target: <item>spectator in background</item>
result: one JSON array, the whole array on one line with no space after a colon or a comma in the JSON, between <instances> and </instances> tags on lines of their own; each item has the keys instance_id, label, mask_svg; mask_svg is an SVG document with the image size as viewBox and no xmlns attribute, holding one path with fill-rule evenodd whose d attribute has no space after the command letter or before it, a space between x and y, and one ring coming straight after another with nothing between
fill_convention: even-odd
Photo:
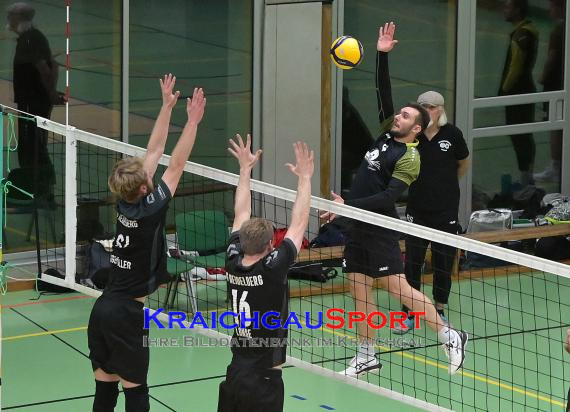
<instances>
[{"instance_id":1,"label":"spectator in background","mask_svg":"<svg viewBox=\"0 0 570 412\"><path fill-rule=\"evenodd\" d=\"M35 9L28 3L19 2L13 4L7 8L7 28L18 35L13 64L13 83L14 97L18 110L46 118L50 117L53 106L60 98L56 90L58 75L58 65L53 58L47 38L33 24ZM35 122L20 117L18 123L18 158L20 167L26 170L35 183L34 194L46 196L52 194L55 181L55 171L48 152L47 141L47 131L37 128Z\"/></svg>"},{"instance_id":2,"label":"spectator in background","mask_svg":"<svg viewBox=\"0 0 570 412\"><path fill-rule=\"evenodd\" d=\"M544 66L540 82L543 86L543 91L555 91L563 89L564 73L564 47L565 25L565 0L550 0L550 16L556 25L550 34L547 58ZM545 181L560 182L561 174L562 146L562 130L550 131L550 142L551 164L542 172L534 175L535 180L541 182ZM548 119L549 104L544 102L545 120Z\"/></svg>"},{"instance_id":3,"label":"spectator in background","mask_svg":"<svg viewBox=\"0 0 570 412\"><path fill-rule=\"evenodd\" d=\"M507 0L504 10L504 18L515 27L510 36L510 42L503 71L500 87L498 94L500 96L533 93L537 91L533 80L532 71L536 61L538 42L538 32L533 23L527 18L528 12L528 0ZM523 187L534 183L532 171L534 163L536 147L532 134L525 133L523 134L511 135L511 141L516 154L518 166L520 173L520 182ZM525 104L524 105L506 106L505 110L506 118L506 124L510 125L534 122L535 104Z\"/></svg>"},{"instance_id":4,"label":"spectator in background","mask_svg":"<svg viewBox=\"0 0 570 412\"><path fill-rule=\"evenodd\" d=\"M418 138L418 149L422 163L418 179L410 185L406 216L408 221L456 235L460 228L458 221L460 196L459 179L467 172L469 151L461 130L448 122L444 106L444 98L439 92L428 91L418 96L417 103L426 109L430 116L429 126ZM433 292L434 304L442 320L447 324L449 323L444 311L449 299L452 283L452 274L457 252L456 248L413 236L406 236L405 275L411 286L418 290L421 290L421 278L428 245L431 243L431 249L434 275ZM414 327L414 316L410 314L404 324L405 328L396 327L394 333L402 335ZM403 310L409 312L409 308L404 305Z\"/></svg>"}]
</instances>

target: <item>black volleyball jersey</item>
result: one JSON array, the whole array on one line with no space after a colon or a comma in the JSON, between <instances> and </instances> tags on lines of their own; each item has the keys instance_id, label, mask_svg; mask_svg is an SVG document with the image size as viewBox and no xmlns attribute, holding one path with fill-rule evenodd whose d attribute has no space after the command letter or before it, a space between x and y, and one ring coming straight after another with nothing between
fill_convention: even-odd
<instances>
[{"instance_id":1,"label":"black volleyball jersey","mask_svg":"<svg viewBox=\"0 0 570 412\"><path fill-rule=\"evenodd\" d=\"M267 318L269 322L283 326L289 314L288 305L288 293L287 274L297 255L296 247L291 240L285 238L280 246L251 266L242 266L242 260L244 255L240 243L239 230L231 234L226 255L226 268L233 312L241 314L235 320L237 326L234 330L232 348L233 358L232 362L239 365L257 368L271 368L286 362L286 351L285 340L288 334L288 330L281 327L274 329L265 328L261 320L265 313L275 312ZM260 338L270 342L273 347L266 345L254 347L262 342ZM259 320L258 326L254 321L246 321L257 316ZM242 312L246 313L243 324L240 319Z\"/></svg>"},{"instance_id":2,"label":"black volleyball jersey","mask_svg":"<svg viewBox=\"0 0 570 412\"><path fill-rule=\"evenodd\" d=\"M349 198L346 202L348 205L398 218L395 203L398 198L412 182L416 180L420 169L420 156L417 150L418 141L411 143L403 143L394 139L389 131L392 125L394 113L388 64L388 53L378 52L376 66L376 80L378 111L380 126L385 130L366 153L353 181Z\"/></svg>"},{"instance_id":3,"label":"black volleyball jersey","mask_svg":"<svg viewBox=\"0 0 570 412\"><path fill-rule=\"evenodd\" d=\"M361 199L375 196L387 190L391 180L395 178L409 186L418 176L420 168L420 157L417 148L418 142L410 143L402 143L393 139L388 132L377 139L365 155L363 161L356 174L350 194L350 199L345 203L349 205L373 211L396 218L398 217L395 205L397 195L389 202L362 201Z\"/></svg>"},{"instance_id":4,"label":"black volleyball jersey","mask_svg":"<svg viewBox=\"0 0 570 412\"><path fill-rule=\"evenodd\" d=\"M122 200L117 203L117 215L116 232L111 259L112 266L108 283L103 293L107 296L122 296L134 298L147 296L155 291L159 285L168 281L165 233L165 219L171 194L166 184L161 180L153 192L133 204Z\"/></svg>"}]
</instances>

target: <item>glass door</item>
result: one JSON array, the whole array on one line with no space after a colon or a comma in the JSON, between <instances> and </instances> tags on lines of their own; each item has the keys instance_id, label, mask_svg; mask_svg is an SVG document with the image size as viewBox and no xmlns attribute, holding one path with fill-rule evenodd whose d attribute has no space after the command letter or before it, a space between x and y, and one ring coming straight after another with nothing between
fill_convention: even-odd
<instances>
[{"instance_id":1,"label":"glass door","mask_svg":"<svg viewBox=\"0 0 570 412\"><path fill-rule=\"evenodd\" d=\"M568 82L568 71L564 64L568 41L566 0L552 0L548 2L507 0L503 2L476 1L459 3L458 16L457 101L457 125L464 130L470 147L472 167L462 183L462 220L465 224L469 211L493 207L515 207L534 191L543 190L547 193L559 192L570 194L569 168L570 162L567 119L569 115L565 86Z\"/></svg>"}]
</instances>

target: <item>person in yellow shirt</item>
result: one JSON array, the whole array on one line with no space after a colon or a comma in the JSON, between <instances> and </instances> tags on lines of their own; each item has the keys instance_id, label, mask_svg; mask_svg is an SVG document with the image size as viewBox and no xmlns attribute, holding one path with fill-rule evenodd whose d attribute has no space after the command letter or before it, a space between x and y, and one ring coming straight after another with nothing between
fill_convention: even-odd
<instances>
[{"instance_id":1,"label":"person in yellow shirt","mask_svg":"<svg viewBox=\"0 0 570 412\"><path fill-rule=\"evenodd\" d=\"M527 18L528 10L528 0L508 0L505 5L504 12L505 20L513 24L514 28L510 35L510 42L503 71L500 88L498 94L500 96L530 93L536 92L536 87L533 78L532 71L536 62L538 43L538 31L532 22ZM523 187L533 183L533 168L536 149L532 134L525 133L510 136L513 147L517 158L518 168L520 172L520 182ZM506 125L534 122L535 114L535 104L526 104L505 107Z\"/></svg>"}]
</instances>

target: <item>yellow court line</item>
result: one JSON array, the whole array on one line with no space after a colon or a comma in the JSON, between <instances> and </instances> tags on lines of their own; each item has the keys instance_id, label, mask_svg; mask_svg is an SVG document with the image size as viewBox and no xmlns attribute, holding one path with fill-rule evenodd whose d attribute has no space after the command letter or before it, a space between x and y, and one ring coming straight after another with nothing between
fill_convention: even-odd
<instances>
[{"instance_id":1,"label":"yellow court line","mask_svg":"<svg viewBox=\"0 0 570 412\"><path fill-rule=\"evenodd\" d=\"M554 400L545 396L510 385L498 381L460 370L457 373L469 378L505 389L533 398L550 403L551 404L565 408L566 404L562 402ZM403 357L448 371L448 367L436 362L427 359L420 355L414 355L404 352L395 352ZM327 328L320 327L318 329L331 334L349 338L357 338L356 336L344 334ZM379 346L374 345L381 350L386 351L390 350L390 348L384 345ZM300 325L306 326L303 322L299 320Z\"/></svg>"},{"instance_id":2,"label":"yellow court line","mask_svg":"<svg viewBox=\"0 0 570 412\"><path fill-rule=\"evenodd\" d=\"M88 326L82 326L80 327L72 328L49 331L27 334L12 336L2 338L1 340L4 341L23 339L33 337L49 335L64 333L80 331L86 330ZM213 311L224 311L228 309L224 307L225 308L219 308L212 310Z\"/></svg>"},{"instance_id":3,"label":"yellow court line","mask_svg":"<svg viewBox=\"0 0 570 412\"><path fill-rule=\"evenodd\" d=\"M86 330L88 326L84 326L80 327L65 329L49 331L27 334L13 336L7 337L2 338L2 341L16 340L21 339L40 336L51 335L70 332L81 331Z\"/></svg>"},{"instance_id":4,"label":"yellow court line","mask_svg":"<svg viewBox=\"0 0 570 412\"><path fill-rule=\"evenodd\" d=\"M461 370L456 373L471 379L512 391L533 398L564 408L566 405L562 402L554 400L545 396L510 385L485 377ZM440 362L432 361L420 355L415 355L404 352L395 352L403 357L410 359L414 361L438 368L443 370L448 371L448 366L438 363ZM358 338L355 336L345 334L331 329L320 327L319 329L325 332L342 337L351 338ZM374 345L379 349L383 351L388 351L392 349L385 345ZM219 308L208 311L209 312L215 311L219 312L227 309L227 307L223 308ZM303 321L299 320L299 323L303 326L307 326Z\"/></svg>"}]
</instances>

